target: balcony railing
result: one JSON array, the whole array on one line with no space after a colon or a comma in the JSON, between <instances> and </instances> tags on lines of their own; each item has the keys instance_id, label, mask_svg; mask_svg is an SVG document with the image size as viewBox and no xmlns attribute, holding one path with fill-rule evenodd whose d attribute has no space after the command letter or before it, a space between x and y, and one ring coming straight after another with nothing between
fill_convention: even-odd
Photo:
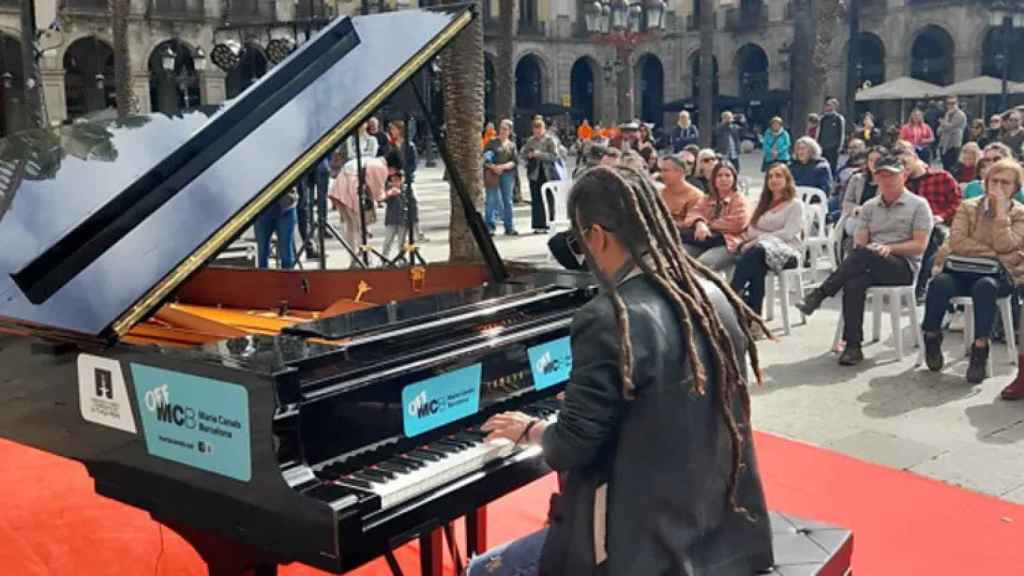
<instances>
[{"instance_id":1,"label":"balcony railing","mask_svg":"<svg viewBox=\"0 0 1024 576\"><path fill-rule=\"evenodd\" d=\"M296 6L296 19L299 20L325 18L329 17L327 4L322 0L299 0Z\"/></svg>"},{"instance_id":2,"label":"balcony railing","mask_svg":"<svg viewBox=\"0 0 1024 576\"><path fill-rule=\"evenodd\" d=\"M535 21L519 21L518 34L526 36L541 37L545 36L546 30L545 22Z\"/></svg>"},{"instance_id":3,"label":"balcony railing","mask_svg":"<svg viewBox=\"0 0 1024 576\"><path fill-rule=\"evenodd\" d=\"M65 0L64 9L70 12L87 13L101 13L105 14L109 12L109 4L107 0Z\"/></svg>"},{"instance_id":4,"label":"balcony railing","mask_svg":"<svg viewBox=\"0 0 1024 576\"><path fill-rule=\"evenodd\" d=\"M767 11L761 8L753 8L741 9L733 8L726 11L726 18L725 27L727 31L737 32L755 30L764 26L767 21Z\"/></svg>"},{"instance_id":5,"label":"balcony railing","mask_svg":"<svg viewBox=\"0 0 1024 576\"><path fill-rule=\"evenodd\" d=\"M204 15L204 0L154 0L153 5L153 13L155 16L189 18L202 18Z\"/></svg>"},{"instance_id":6,"label":"balcony railing","mask_svg":"<svg viewBox=\"0 0 1024 576\"><path fill-rule=\"evenodd\" d=\"M276 20L276 2L273 0L231 0L228 11L228 20L233 23L248 22L268 22Z\"/></svg>"}]
</instances>

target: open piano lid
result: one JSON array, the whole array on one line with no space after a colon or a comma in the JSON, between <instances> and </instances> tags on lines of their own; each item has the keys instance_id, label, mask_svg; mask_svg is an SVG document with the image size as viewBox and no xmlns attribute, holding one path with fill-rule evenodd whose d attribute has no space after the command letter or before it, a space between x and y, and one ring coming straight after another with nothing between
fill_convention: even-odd
<instances>
[{"instance_id":1,"label":"open piano lid","mask_svg":"<svg viewBox=\"0 0 1024 576\"><path fill-rule=\"evenodd\" d=\"M205 110L172 117L158 114L107 123L86 123L15 134L0 143L0 318L27 326L99 336L121 336L158 306L186 279L252 223L261 210L277 198L455 37L474 18L471 10L464 6L438 11L408 10L334 21L236 99L212 114Z\"/></svg>"}]
</instances>

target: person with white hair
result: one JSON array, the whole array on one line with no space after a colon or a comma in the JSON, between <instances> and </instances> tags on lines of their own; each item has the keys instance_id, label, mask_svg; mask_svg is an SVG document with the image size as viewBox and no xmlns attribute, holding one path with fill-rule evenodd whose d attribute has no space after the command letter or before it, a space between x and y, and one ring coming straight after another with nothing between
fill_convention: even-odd
<instances>
[{"instance_id":1,"label":"person with white hair","mask_svg":"<svg viewBox=\"0 0 1024 576\"><path fill-rule=\"evenodd\" d=\"M797 187L804 186L818 188L827 195L831 192L833 179L832 174L832 168L827 160L822 157L822 149L818 142L807 135L798 139L794 146L793 162L790 167Z\"/></svg>"}]
</instances>

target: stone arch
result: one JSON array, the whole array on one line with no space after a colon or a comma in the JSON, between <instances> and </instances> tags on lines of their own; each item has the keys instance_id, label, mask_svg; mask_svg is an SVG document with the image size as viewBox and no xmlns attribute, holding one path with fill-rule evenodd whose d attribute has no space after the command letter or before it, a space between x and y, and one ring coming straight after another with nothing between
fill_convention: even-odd
<instances>
[{"instance_id":1,"label":"stone arch","mask_svg":"<svg viewBox=\"0 0 1024 576\"><path fill-rule=\"evenodd\" d=\"M581 56L575 60L570 72L570 90L572 107L578 110L592 124L596 121L598 110L598 104L601 100L601 90L602 68L592 56Z\"/></svg>"},{"instance_id":2,"label":"stone arch","mask_svg":"<svg viewBox=\"0 0 1024 576\"><path fill-rule=\"evenodd\" d=\"M742 46L736 51L735 60L738 77L739 98L749 100L755 100L763 98L769 89L769 81L770 61L767 53L763 47L755 43L749 43Z\"/></svg>"},{"instance_id":3,"label":"stone arch","mask_svg":"<svg viewBox=\"0 0 1024 576\"><path fill-rule=\"evenodd\" d=\"M153 111L171 114L183 112L200 104L199 82L193 58L193 48L186 42L178 38L171 38L158 43L150 53L147 62L150 79L150 98ZM169 49L175 56L173 71L165 70L163 61Z\"/></svg>"},{"instance_id":4,"label":"stone arch","mask_svg":"<svg viewBox=\"0 0 1024 576\"><path fill-rule=\"evenodd\" d=\"M93 112L116 106L116 86L113 51L110 44L96 36L82 36L69 44L62 57L62 64L65 74L65 98L67 110L67 117L72 119Z\"/></svg>"},{"instance_id":5,"label":"stone arch","mask_svg":"<svg viewBox=\"0 0 1024 576\"><path fill-rule=\"evenodd\" d=\"M516 87L515 88L517 113L522 112L531 114L543 104L549 79L546 63L540 54L530 51L520 55L515 66Z\"/></svg>"},{"instance_id":6,"label":"stone arch","mask_svg":"<svg viewBox=\"0 0 1024 576\"><path fill-rule=\"evenodd\" d=\"M1004 58L1008 58L1008 77L1010 81L1024 81L1024 54L1019 48L1024 45L1024 30L1014 28L1008 39L1008 50L1004 50L1004 43L1003 32L1001 28L989 27L982 36L982 41L979 57L981 64L981 74L999 78L1003 75Z\"/></svg>"},{"instance_id":7,"label":"stone arch","mask_svg":"<svg viewBox=\"0 0 1024 576\"><path fill-rule=\"evenodd\" d=\"M690 72L691 86L691 96L696 106L699 95L700 73L700 49L698 48L691 51L687 58L687 66ZM717 97L720 87L720 76L719 61L716 54L713 58L713 94Z\"/></svg>"},{"instance_id":8,"label":"stone arch","mask_svg":"<svg viewBox=\"0 0 1024 576\"><path fill-rule=\"evenodd\" d=\"M936 24L928 24L918 29L914 34L910 44L909 61L910 76L925 81L940 85L948 85L954 81L955 67L955 44L952 34L943 26Z\"/></svg>"},{"instance_id":9,"label":"stone arch","mask_svg":"<svg viewBox=\"0 0 1024 576\"><path fill-rule=\"evenodd\" d=\"M664 66L660 58L654 53L648 52L641 55L637 60L635 70L635 77L637 81L636 102L641 120L650 123L661 124L663 112L665 85L665 75Z\"/></svg>"}]
</instances>

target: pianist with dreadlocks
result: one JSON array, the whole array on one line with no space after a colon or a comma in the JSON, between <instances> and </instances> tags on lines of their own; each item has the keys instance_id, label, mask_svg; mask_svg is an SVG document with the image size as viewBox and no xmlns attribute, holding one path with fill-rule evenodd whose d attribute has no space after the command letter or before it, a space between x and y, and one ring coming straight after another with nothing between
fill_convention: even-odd
<instances>
[{"instance_id":1,"label":"pianist with dreadlocks","mask_svg":"<svg viewBox=\"0 0 1024 576\"><path fill-rule=\"evenodd\" d=\"M716 275L685 255L668 211L648 178L628 168L596 167L580 175L572 189L567 206L589 266L603 286L602 293L577 312L572 325L573 368L558 421L550 426L521 413L496 414L483 427L493 437L542 446L546 462L564 478L561 493L552 499L548 528L473 559L468 575L750 576L772 565L771 531L751 438L746 362L748 355L754 374L761 374L749 327L760 321Z\"/></svg>"}]
</instances>

